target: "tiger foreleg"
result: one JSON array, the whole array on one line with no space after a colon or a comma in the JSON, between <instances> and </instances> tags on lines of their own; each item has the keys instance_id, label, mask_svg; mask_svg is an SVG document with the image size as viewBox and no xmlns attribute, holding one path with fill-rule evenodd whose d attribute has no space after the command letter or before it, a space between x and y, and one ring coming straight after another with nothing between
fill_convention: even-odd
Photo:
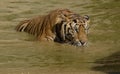
<instances>
[{"instance_id":1,"label":"tiger foreleg","mask_svg":"<svg viewBox=\"0 0 120 74\"><path fill-rule=\"evenodd\" d=\"M54 41L55 37L47 36L46 37L47 41Z\"/></svg>"},{"instance_id":2,"label":"tiger foreleg","mask_svg":"<svg viewBox=\"0 0 120 74\"><path fill-rule=\"evenodd\" d=\"M45 35L45 34L41 36L38 36L38 40L41 41L54 41L55 37L56 36L52 33L50 34Z\"/></svg>"}]
</instances>

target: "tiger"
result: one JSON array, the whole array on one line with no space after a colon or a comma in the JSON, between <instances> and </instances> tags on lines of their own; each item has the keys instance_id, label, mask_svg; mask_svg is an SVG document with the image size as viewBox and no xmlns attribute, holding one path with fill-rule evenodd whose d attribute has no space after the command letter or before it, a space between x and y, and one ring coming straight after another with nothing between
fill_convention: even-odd
<instances>
[{"instance_id":1,"label":"tiger","mask_svg":"<svg viewBox=\"0 0 120 74\"><path fill-rule=\"evenodd\" d=\"M36 17L29 19L21 21L16 27L15 29L20 32L24 32L23 31L33 35L36 36L37 40L42 41L53 41L61 43L69 43L73 45L78 46L84 45L83 42L87 40L87 37L86 33L84 31L86 30L81 28L84 28L79 26L81 25L80 21L85 19L87 19L82 17L81 19L80 16L76 16L76 13L73 12L68 9L56 9L52 11L46 15L40 15ZM84 25L86 25L86 21L85 20ZM85 38L86 40L84 40Z\"/></svg>"}]
</instances>

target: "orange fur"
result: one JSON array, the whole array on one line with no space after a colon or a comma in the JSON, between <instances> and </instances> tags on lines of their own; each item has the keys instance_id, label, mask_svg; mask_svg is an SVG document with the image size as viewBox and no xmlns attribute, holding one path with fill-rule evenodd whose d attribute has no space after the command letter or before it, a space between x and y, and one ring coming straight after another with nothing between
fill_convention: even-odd
<instances>
[{"instance_id":1,"label":"orange fur","mask_svg":"<svg viewBox=\"0 0 120 74\"><path fill-rule=\"evenodd\" d=\"M16 30L20 32L23 31L36 36L38 40L45 40L52 41L63 42L72 43L72 44L77 46L84 45L87 41L87 34L86 32L88 24L89 18L88 16L84 16L84 17L77 14L73 12L68 9L58 9L51 11L49 14L45 15L41 15L31 19L21 21L18 25L17 24Z\"/></svg>"}]
</instances>

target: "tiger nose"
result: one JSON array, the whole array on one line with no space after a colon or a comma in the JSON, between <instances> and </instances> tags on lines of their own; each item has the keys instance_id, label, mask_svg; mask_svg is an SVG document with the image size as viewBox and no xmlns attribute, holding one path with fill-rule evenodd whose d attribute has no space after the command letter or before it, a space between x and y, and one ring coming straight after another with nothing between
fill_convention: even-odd
<instances>
[{"instance_id":1,"label":"tiger nose","mask_svg":"<svg viewBox=\"0 0 120 74\"><path fill-rule=\"evenodd\" d=\"M86 42L84 41L80 41L81 45L84 46L86 45Z\"/></svg>"},{"instance_id":2,"label":"tiger nose","mask_svg":"<svg viewBox=\"0 0 120 74\"><path fill-rule=\"evenodd\" d=\"M84 41L76 41L72 43L74 44L72 45L79 46L84 46L88 43Z\"/></svg>"}]
</instances>

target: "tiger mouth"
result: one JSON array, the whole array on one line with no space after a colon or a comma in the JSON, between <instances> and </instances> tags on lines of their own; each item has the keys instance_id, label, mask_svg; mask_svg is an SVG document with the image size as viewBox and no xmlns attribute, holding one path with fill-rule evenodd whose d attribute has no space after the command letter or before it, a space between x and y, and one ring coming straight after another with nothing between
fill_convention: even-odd
<instances>
[{"instance_id":1,"label":"tiger mouth","mask_svg":"<svg viewBox=\"0 0 120 74\"><path fill-rule=\"evenodd\" d=\"M69 43L74 46L80 47L81 46L86 46L87 43L85 42L78 41L80 42L76 41L74 42Z\"/></svg>"}]
</instances>

